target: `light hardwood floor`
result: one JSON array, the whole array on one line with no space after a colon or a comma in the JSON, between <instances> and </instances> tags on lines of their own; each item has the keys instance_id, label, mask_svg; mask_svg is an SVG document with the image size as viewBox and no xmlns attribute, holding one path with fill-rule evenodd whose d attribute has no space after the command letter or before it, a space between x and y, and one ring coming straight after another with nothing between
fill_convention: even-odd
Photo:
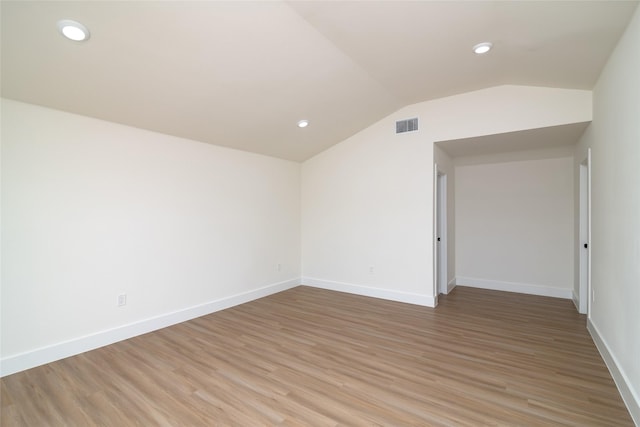
<instances>
[{"instance_id":1,"label":"light hardwood floor","mask_svg":"<svg viewBox=\"0 0 640 427\"><path fill-rule=\"evenodd\" d=\"M2 426L223 426L298 425L302 426L369 425L404 426L545 426L552 425L593 426L627 426L633 424L616 388L585 327L585 317L577 314L571 302L567 300L458 287L434 309L300 286L269 297L7 377L2 379Z\"/></svg>"}]
</instances>

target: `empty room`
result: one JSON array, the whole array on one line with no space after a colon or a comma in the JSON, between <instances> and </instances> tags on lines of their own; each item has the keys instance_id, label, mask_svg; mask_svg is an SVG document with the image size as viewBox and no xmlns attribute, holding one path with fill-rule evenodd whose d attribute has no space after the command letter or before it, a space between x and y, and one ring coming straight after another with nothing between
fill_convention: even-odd
<instances>
[{"instance_id":1,"label":"empty room","mask_svg":"<svg viewBox=\"0 0 640 427\"><path fill-rule=\"evenodd\" d=\"M633 1L0 1L1 84L0 426L336 426L340 425L429 426L640 426L640 59L640 8Z\"/></svg>"}]
</instances>

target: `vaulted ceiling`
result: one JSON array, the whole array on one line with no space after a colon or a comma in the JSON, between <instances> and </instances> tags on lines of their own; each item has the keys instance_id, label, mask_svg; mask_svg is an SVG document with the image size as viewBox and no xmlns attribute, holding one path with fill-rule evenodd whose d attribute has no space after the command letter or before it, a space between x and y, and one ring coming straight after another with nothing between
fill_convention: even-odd
<instances>
[{"instance_id":1,"label":"vaulted ceiling","mask_svg":"<svg viewBox=\"0 0 640 427\"><path fill-rule=\"evenodd\" d=\"M301 162L348 137L404 105L503 84L591 89L637 5L636 1L533 1L529 2L485 1L288 1L1 1L2 96L9 98L182 137ZM81 43L64 39L55 28L59 19L74 19L88 26L91 38ZM491 41L495 48L484 56L475 55L470 47L482 41ZM299 119L309 119L310 125L302 130L295 125Z\"/></svg>"}]
</instances>

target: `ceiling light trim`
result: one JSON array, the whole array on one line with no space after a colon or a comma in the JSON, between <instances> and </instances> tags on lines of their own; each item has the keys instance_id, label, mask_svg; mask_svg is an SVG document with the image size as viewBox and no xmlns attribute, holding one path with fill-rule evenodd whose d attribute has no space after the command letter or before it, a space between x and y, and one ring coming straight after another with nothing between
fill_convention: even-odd
<instances>
[{"instance_id":1,"label":"ceiling light trim","mask_svg":"<svg viewBox=\"0 0 640 427\"><path fill-rule=\"evenodd\" d=\"M473 52L479 55L485 54L489 52L492 49L493 45L491 42L484 42L477 44L472 48Z\"/></svg>"},{"instance_id":2,"label":"ceiling light trim","mask_svg":"<svg viewBox=\"0 0 640 427\"><path fill-rule=\"evenodd\" d=\"M82 42L87 41L90 37L90 33L87 27L80 23L76 21L68 19L64 19L57 22L57 26L60 33L66 38L73 41L78 42Z\"/></svg>"}]
</instances>

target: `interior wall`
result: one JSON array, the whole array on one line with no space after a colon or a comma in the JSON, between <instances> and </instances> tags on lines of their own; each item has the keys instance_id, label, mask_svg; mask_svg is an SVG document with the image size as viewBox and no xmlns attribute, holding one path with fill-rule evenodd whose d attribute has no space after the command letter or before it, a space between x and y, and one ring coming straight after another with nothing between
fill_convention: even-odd
<instances>
[{"instance_id":1,"label":"interior wall","mask_svg":"<svg viewBox=\"0 0 640 427\"><path fill-rule=\"evenodd\" d=\"M592 116L590 91L514 86L501 86L408 106L303 163L302 168L302 213L303 283L338 290L433 306L436 302L433 275L433 236L434 142L590 121ZM420 131L395 135L395 121L412 117L420 118Z\"/></svg>"},{"instance_id":2,"label":"interior wall","mask_svg":"<svg viewBox=\"0 0 640 427\"><path fill-rule=\"evenodd\" d=\"M4 99L2 105L2 347L3 369L8 366L7 358L163 316L174 316L175 312L258 291L281 290L282 286L300 284L300 164L164 135ZM127 294L126 306L117 307L118 294Z\"/></svg>"},{"instance_id":3,"label":"interior wall","mask_svg":"<svg viewBox=\"0 0 640 427\"><path fill-rule=\"evenodd\" d=\"M432 148L422 143L416 134L401 135L396 144L389 144L390 133L386 128L391 122L381 122L358 134L346 143L342 143L304 163L302 204L304 283L312 285L363 293L372 288L378 292L370 295L430 304L431 291L432 255L431 240L415 237L430 235L433 225L428 221L433 207L432 170L423 167L425 161L432 162Z\"/></svg>"},{"instance_id":4,"label":"interior wall","mask_svg":"<svg viewBox=\"0 0 640 427\"><path fill-rule=\"evenodd\" d=\"M434 144L434 160L438 167L439 171L446 174L447 184L446 198L447 204L447 282L448 286L455 286L455 281L456 264L455 249L456 245L455 238L455 169L454 163L450 156L438 146Z\"/></svg>"},{"instance_id":5,"label":"interior wall","mask_svg":"<svg viewBox=\"0 0 640 427\"><path fill-rule=\"evenodd\" d=\"M456 182L456 284L474 286L569 298L573 287L574 238L573 171L573 157L554 158L478 164L457 165L455 170Z\"/></svg>"},{"instance_id":6,"label":"interior wall","mask_svg":"<svg viewBox=\"0 0 640 427\"><path fill-rule=\"evenodd\" d=\"M634 16L604 69L594 89L594 117L576 149L575 177L579 172L579 163L586 157L588 147L592 150L591 231L591 283L593 294L589 320L592 334L607 362L636 423L640 423L640 333L640 228L640 98L640 9L636 9Z\"/></svg>"}]
</instances>

